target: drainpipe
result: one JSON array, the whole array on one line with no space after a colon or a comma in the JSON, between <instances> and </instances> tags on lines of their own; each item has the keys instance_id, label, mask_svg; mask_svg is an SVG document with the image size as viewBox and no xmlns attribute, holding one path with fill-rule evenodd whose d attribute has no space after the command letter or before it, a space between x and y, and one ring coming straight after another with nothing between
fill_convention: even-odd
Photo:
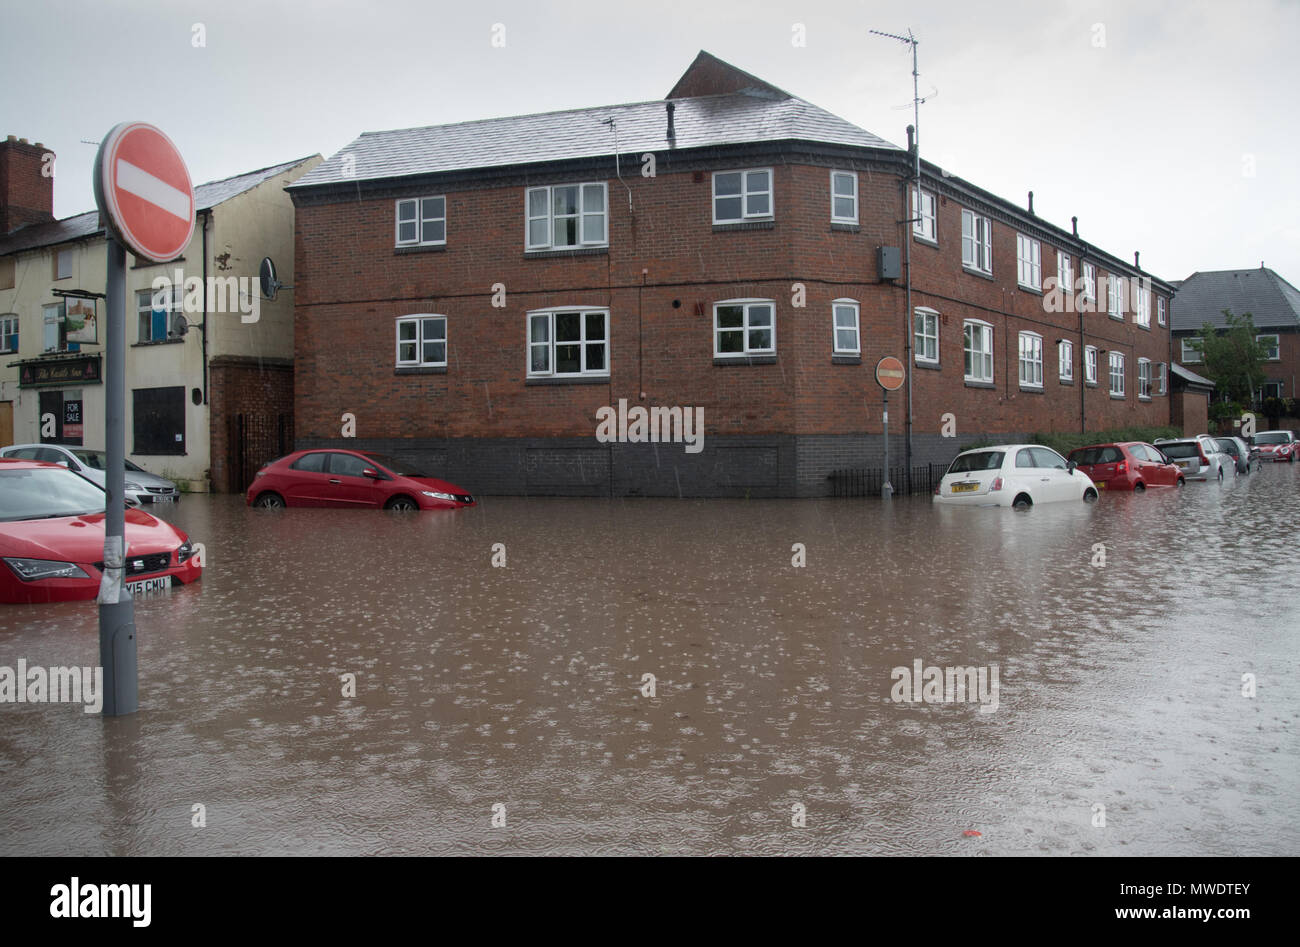
<instances>
[{"instance_id":1,"label":"drainpipe","mask_svg":"<svg viewBox=\"0 0 1300 947\"><path fill-rule=\"evenodd\" d=\"M909 495L912 491L911 479L913 456L912 444L913 426L913 408L912 377L914 369L913 347L914 331L913 323L914 315L912 296L911 250L913 239L912 231L914 224L910 204L911 190L905 183L903 199L905 226L903 236L906 249L906 300L904 360L905 369L907 409L905 431L905 479ZM920 205L919 192L920 188L919 143L914 139L915 127L907 125L908 146L913 156L914 186L918 195L918 214Z\"/></svg>"},{"instance_id":2,"label":"drainpipe","mask_svg":"<svg viewBox=\"0 0 1300 947\"><path fill-rule=\"evenodd\" d=\"M1086 373L1086 346L1084 312L1080 306L1078 313L1079 321L1080 355L1080 375L1079 380L1080 400L1081 434L1086 434L1086 394L1087 390ZM1085 260L1085 253L1081 250L1079 257L1079 279L1082 280ZM1078 240L1077 216L1072 216L1072 228L1073 236ZM1070 287L1071 297L1073 299L1073 287ZM1098 377L1100 372L1099 361L1097 367Z\"/></svg>"},{"instance_id":3,"label":"drainpipe","mask_svg":"<svg viewBox=\"0 0 1300 947\"><path fill-rule=\"evenodd\" d=\"M202 235L202 245L203 301L203 317L200 325L201 335L202 367L202 399L205 406L209 404L208 391L208 302L207 294L208 281L208 225L210 221L210 210L201 210L203 220Z\"/></svg>"}]
</instances>

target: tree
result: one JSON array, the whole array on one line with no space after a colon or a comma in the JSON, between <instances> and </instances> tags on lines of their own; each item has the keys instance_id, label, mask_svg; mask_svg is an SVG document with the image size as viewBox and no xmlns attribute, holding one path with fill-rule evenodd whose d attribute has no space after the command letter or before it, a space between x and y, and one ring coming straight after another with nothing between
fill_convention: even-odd
<instances>
[{"instance_id":1,"label":"tree","mask_svg":"<svg viewBox=\"0 0 1300 947\"><path fill-rule=\"evenodd\" d=\"M1257 340L1252 315L1248 313L1238 317L1225 308L1226 327L1220 329L1207 322L1202 328L1201 339L1192 345L1201 353L1205 376L1215 383L1217 396L1224 399L1254 405L1257 399L1256 395L1267 376L1263 367L1267 354L1264 346Z\"/></svg>"}]
</instances>

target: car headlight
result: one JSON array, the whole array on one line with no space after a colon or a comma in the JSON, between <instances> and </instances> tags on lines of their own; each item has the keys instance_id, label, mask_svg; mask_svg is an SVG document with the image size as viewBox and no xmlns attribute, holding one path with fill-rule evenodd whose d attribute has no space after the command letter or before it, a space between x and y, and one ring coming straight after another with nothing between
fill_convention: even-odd
<instances>
[{"instance_id":1,"label":"car headlight","mask_svg":"<svg viewBox=\"0 0 1300 947\"><path fill-rule=\"evenodd\" d=\"M20 579L28 582L54 578L89 578L88 574L74 563L57 561L12 557L5 557L4 561Z\"/></svg>"},{"instance_id":2,"label":"car headlight","mask_svg":"<svg viewBox=\"0 0 1300 947\"><path fill-rule=\"evenodd\" d=\"M188 560L194 553L193 544L189 541L187 541L177 548L177 556L178 564L182 564Z\"/></svg>"},{"instance_id":3,"label":"car headlight","mask_svg":"<svg viewBox=\"0 0 1300 947\"><path fill-rule=\"evenodd\" d=\"M420 491L426 496L433 498L452 502L456 502L456 497L454 494L432 491Z\"/></svg>"},{"instance_id":4,"label":"car headlight","mask_svg":"<svg viewBox=\"0 0 1300 947\"><path fill-rule=\"evenodd\" d=\"M139 484L129 481L124 481L124 488L129 491L136 492L144 492L144 488Z\"/></svg>"}]
</instances>

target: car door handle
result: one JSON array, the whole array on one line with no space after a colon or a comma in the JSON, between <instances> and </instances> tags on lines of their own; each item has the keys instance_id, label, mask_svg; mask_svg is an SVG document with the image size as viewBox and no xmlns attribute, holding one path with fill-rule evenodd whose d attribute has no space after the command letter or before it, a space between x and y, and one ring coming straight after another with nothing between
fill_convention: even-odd
<instances>
[{"instance_id":1,"label":"car door handle","mask_svg":"<svg viewBox=\"0 0 1300 947\"><path fill-rule=\"evenodd\" d=\"M341 480L332 478L330 478L328 482L332 484L341 484Z\"/></svg>"}]
</instances>

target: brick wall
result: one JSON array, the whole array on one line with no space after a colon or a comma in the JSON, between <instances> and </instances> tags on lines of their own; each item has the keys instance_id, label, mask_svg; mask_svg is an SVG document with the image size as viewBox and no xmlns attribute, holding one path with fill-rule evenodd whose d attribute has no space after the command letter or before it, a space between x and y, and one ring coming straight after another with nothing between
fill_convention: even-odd
<instances>
[{"instance_id":1,"label":"brick wall","mask_svg":"<svg viewBox=\"0 0 1300 947\"><path fill-rule=\"evenodd\" d=\"M209 385L211 456L210 478L214 492L242 492L259 466L290 451L293 444L293 403L294 373L292 363L282 360L221 356L210 361Z\"/></svg>"},{"instance_id":2,"label":"brick wall","mask_svg":"<svg viewBox=\"0 0 1300 947\"><path fill-rule=\"evenodd\" d=\"M43 174L43 169L53 170L53 165L46 163L45 155L50 154L51 162L54 156L40 143L32 144L9 135L6 140L0 142L0 236L27 224L53 221L53 174Z\"/></svg>"}]
</instances>

